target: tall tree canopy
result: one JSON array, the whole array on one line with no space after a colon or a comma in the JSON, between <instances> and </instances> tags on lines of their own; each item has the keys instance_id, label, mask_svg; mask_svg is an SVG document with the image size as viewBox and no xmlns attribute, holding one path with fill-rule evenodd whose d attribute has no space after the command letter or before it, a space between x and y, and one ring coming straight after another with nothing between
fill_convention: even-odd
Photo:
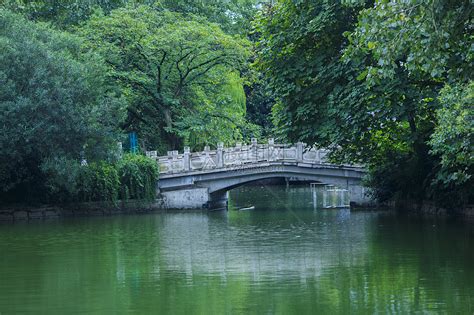
<instances>
[{"instance_id":1,"label":"tall tree canopy","mask_svg":"<svg viewBox=\"0 0 474 315\"><path fill-rule=\"evenodd\" d=\"M158 0L157 3L163 8L180 13L197 15L205 17L211 22L219 24L223 30L229 33L235 34L239 33L244 35L250 28L250 22L257 10L257 4L262 1L254 0L203 0L199 1L191 0Z\"/></svg>"},{"instance_id":2,"label":"tall tree canopy","mask_svg":"<svg viewBox=\"0 0 474 315\"><path fill-rule=\"evenodd\" d=\"M270 85L278 102L273 109L274 121L282 136L294 140L299 139L332 149L333 159L366 163L371 171L370 183L376 196L384 200L396 194L412 198L454 197L445 200L459 200L456 196L473 187L471 181L473 152L472 137L472 124L463 125L470 119L469 90L473 72L472 45L472 6L469 1L430 0L422 1L378 1L364 4L332 3L325 1L294 1L281 0L263 11L256 24L256 30L259 34L257 67L268 75ZM451 154L442 151L440 141L446 137L443 125L453 112L462 117L460 122L453 125L454 133L463 138Z\"/></svg>"},{"instance_id":3,"label":"tall tree canopy","mask_svg":"<svg viewBox=\"0 0 474 315\"><path fill-rule=\"evenodd\" d=\"M88 40L85 49L91 49L102 54L108 65L107 75L120 87L121 93L129 99L128 117L125 127L129 130L137 130L147 146L162 149L179 148L183 141L190 143L196 124L205 129L200 135L213 134L200 140L203 142L219 140L229 141L241 135L238 130L233 134L217 132L226 126L231 130L236 129L245 114L245 101L239 74L248 56L247 42L239 37L225 34L218 25L210 23L200 17L185 17L178 13L153 9L148 6L138 6L115 10L108 16L96 15L80 28L78 33ZM202 124L204 120L211 120L210 124Z\"/></svg>"},{"instance_id":4,"label":"tall tree canopy","mask_svg":"<svg viewBox=\"0 0 474 315\"><path fill-rule=\"evenodd\" d=\"M90 160L108 157L108 148L115 145L115 128L120 120L120 102L108 93L102 72L105 68L95 54L79 55L81 41L75 36L51 30L45 25L28 22L20 16L0 9L0 190L0 200L13 199L19 196L42 200L47 197L46 176L44 167L58 165L50 161L69 159L79 161L84 157Z\"/></svg>"},{"instance_id":5,"label":"tall tree canopy","mask_svg":"<svg viewBox=\"0 0 474 315\"><path fill-rule=\"evenodd\" d=\"M49 22L61 28L66 28L86 20L93 14L94 10L101 10L106 13L108 13L112 10L123 6L130 2L129 0L3 0L3 6L11 10L24 15L31 20L36 21Z\"/></svg>"},{"instance_id":6,"label":"tall tree canopy","mask_svg":"<svg viewBox=\"0 0 474 315\"><path fill-rule=\"evenodd\" d=\"M421 198L442 198L449 202L460 202L473 197L472 192L473 181L461 176L454 176L450 182L443 180L446 176L446 153L441 153L436 143L437 135L445 123L442 118L446 116L446 112L467 111L467 92L462 96L458 91L468 89L472 79L473 67L472 4L468 1L432 0L419 1L390 2L380 1L373 7L361 12L357 27L349 37L351 43L347 49L345 59L355 66L359 74L359 78L368 92L364 101L373 113L373 119L376 123L370 131L374 143L391 143L389 148L384 150L376 149L371 151L382 152L386 162L396 156L405 156L403 164L407 166L393 170L389 167L374 179L393 178L385 190L403 191L405 195ZM472 174L472 163L474 147L470 133L474 132L472 123L465 126L472 131L459 131L465 148L459 152L468 163L452 161L450 173L459 174L469 169L468 173ZM440 182L448 186L439 187ZM374 135L384 135L382 139ZM455 128L460 126L453 121ZM466 189L471 191L469 198ZM381 162L374 159L373 164ZM448 97L453 92L456 96Z\"/></svg>"},{"instance_id":7,"label":"tall tree canopy","mask_svg":"<svg viewBox=\"0 0 474 315\"><path fill-rule=\"evenodd\" d=\"M322 146L329 146L334 142L332 138L335 121L342 112L334 112L338 96L348 85L353 84L354 74L348 66L340 60L343 50L348 41L343 35L345 31L353 30L359 7L346 6L336 2L318 1L298 1L282 0L266 7L255 22L255 31L260 38L257 44L257 56L256 65L258 70L264 73L277 102L273 109L273 118L278 136L293 141L305 141L309 143L317 143Z\"/></svg>"},{"instance_id":8,"label":"tall tree canopy","mask_svg":"<svg viewBox=\"0 0 474 315\"><path fill-rule=\"evenodd\" d=\"M24 14L29 18L36 21L49 21L61 28L66 28L72 25L76 25L88 19L93 15L95 11L99 10L108 15L112 10L130 5L136 6L143 5L149 5L175 12L186 14L198 15L206 18L211 22L219 24L226 32L233 33L244 33L249 30L251 20L257 8L258 0L203 0L199 1L191 0L3 0L3 6L20 13Z\"/></svg>"}]
</instances>

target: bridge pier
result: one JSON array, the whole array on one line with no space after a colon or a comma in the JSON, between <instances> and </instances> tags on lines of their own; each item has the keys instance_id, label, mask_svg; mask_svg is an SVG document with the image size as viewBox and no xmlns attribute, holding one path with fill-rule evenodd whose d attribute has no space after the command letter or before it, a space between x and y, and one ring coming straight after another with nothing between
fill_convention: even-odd
<instances>
[{"instance_id":1,"label":"bridge pier","mask_svg":"<svg viewBox=\"0 0 474 315\"><path fill-rule=\"evenodd\" d=\"M165 209L217 209L226 208L228 203L228 191L220 191L209 193L208 188L188 188L186 189L182 189L170 191L163 191L158 193L157 201L160 206Z\"/></svg>"},{"instance_id":2,"label":"bridge pier","mask_svg":"<svg viewBox=\"0 0 474 315\"><path fill-rule=\"evenodd\" d=\"M228 203L228 191L219 191L217 192L211 193L209 196L209 200L207 204L207 208L211 210L214 209L221 209L225 208L226 210Z\"/></svg>"},{"instance_id":3,"label":"bridge pier","mask_svg":"<svg viewBox=\"0 0 474 315\"><path fill-rule=\"evenodd\" d=\"M181 189L169 191L162 191L158 193L157 201L160 206L165 209L202 209L207 207L210 200L210 196L208 192L208 188L188 188L184 189Z\"/></svg>"}]
</instances>

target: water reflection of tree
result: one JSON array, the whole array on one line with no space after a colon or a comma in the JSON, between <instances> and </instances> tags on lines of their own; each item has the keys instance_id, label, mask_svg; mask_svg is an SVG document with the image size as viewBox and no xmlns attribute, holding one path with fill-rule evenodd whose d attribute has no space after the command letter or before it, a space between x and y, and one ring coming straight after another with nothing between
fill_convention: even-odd
<instances>
[{"instance_id":1,"label":"water reflection of tree","mask_svg":"<svg viewBox=\"0 0 474 315\"><path fill-rule=\"evenodd\" d=\"M464 226L442 221L420 222L373 213L346 213L342 211L314 211L310 209L269 216L267 212L227 213L175 213L150 216L89 219L72 223L31 226L0 231L0 251L9 255L0 257L0 268L4 271L0 277L0 306L8 299L27 309L70 311L118 312L125 310L160 313L246 313L254 311L261 313L407 313L421 311L456 313L470 313L473 304L473 271L469 268L474 260L472 248L473 230ZM23 292L27 299L21 303L11 292Z\"/></svg>"}]
</instances>

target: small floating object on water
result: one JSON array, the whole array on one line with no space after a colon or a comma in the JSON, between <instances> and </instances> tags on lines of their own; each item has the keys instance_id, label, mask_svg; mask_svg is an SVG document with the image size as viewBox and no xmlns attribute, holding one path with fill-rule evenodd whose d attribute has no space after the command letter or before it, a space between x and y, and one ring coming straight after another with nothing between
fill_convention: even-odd
<instances>
[{"instance_id":1,"label":"small floating object on water","mask_svg":"<svg viewBox=\"0 0 474 315\"><path fill-rule=\"evenodd\" d=\"M255 209L255 206L249 206L251 207L247 207L239 208L238 211L242 211L251 210Z\"/></svg>"}]
</instances>

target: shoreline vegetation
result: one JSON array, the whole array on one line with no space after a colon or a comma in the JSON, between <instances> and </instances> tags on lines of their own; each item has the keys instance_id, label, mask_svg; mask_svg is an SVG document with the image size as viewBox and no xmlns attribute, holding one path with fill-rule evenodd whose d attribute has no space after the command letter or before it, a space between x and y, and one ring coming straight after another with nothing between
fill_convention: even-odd
<instances>
[{"instance_id":1,"label":"shoreline vegetation","mask_svg":"<svg viewBox=\"0 0 474 315\"><path fill-rule=\"evenodd\" d=\"M13 205L58 205L70 203L107 202L113 205L135 201L154 202L158 166L139 152L155 150L160 154L188 146L194 151L222 142L226 145L274 137L275 141L290 143L301 141L330 151L329 157L333 163L354 163L366 165L369 173L365 182L377 204L404 205L408 210L453 214L459 209L472 209L474 202L474 41L472 34L473 7L470 0L349 1L233 0L178 1L174 0L79 0L47 1L4 0L0 5L0 209L8 209ZM125 153L117 149L118 142L124 143Z\"/></svg>"},{"instance_id":2,"label":"shoreline vegetation","mask_svg":"<svg viewBox=\"0 0 474 315\"><path fill-rule=\"evenodd\" d=\"M51 205L35 205L18 204L0 207L0 222L16 222L58 219L77 217L89 217L119 215L142 214L165 211L184 211L188 212L205 211L206 209L197 210L195 209L166 209L161 207L159 198L151 200L149 199L133 200L97 201L66 203ZM451 208L444 208L431 201L425 201L420 204L419 201L408 200L400 201L401 200L379 203L375 202L366 204L359 204L351 202L350 207L350 212L373 211L389 211L407 215L414 215L444 217L455 217L469 219L474 219L474 205L466 205L461 207ZM237 210L252 210L256 207L245 207ZM332 211L330 208L322 211Z\"/></svg>"}]
</instances>

